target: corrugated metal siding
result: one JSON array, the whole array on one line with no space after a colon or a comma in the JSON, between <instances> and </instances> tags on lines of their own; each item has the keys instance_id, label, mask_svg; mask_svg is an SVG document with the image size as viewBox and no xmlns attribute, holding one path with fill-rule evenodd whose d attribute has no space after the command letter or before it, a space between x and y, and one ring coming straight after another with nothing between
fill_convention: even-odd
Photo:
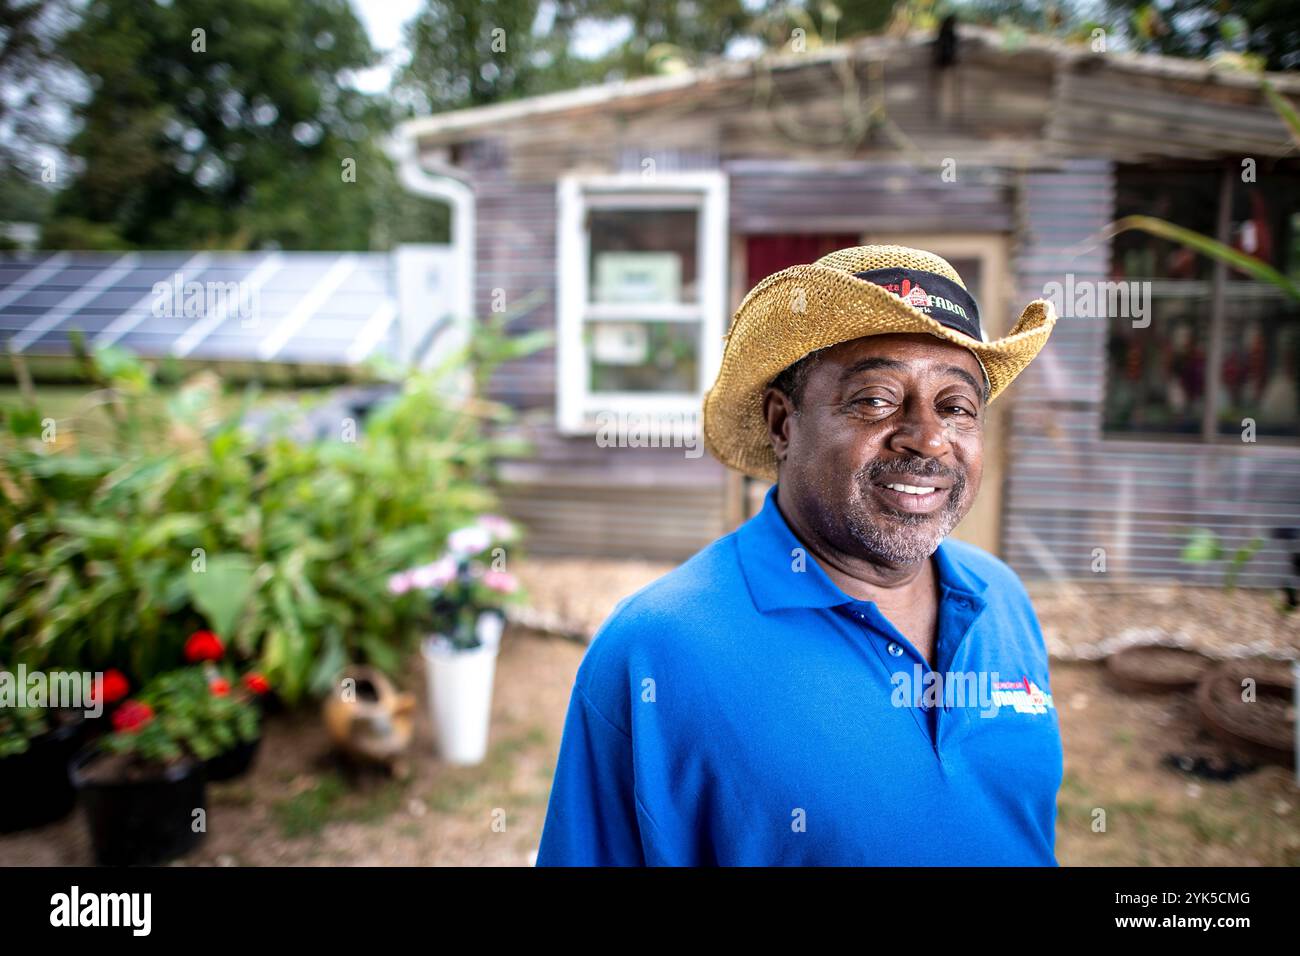
<instances>
[{"instance_id":1,"label":"corrugated metal siding","mask_svg":"<svg viewBox=\"0 0 1300 956\"><path fill-rule=\"evenodd\" d=\"M1004 171L958 165L956 182L944 182L936 169L919 168L909 164L861 160L834 162L739 160L724 164L730 178L731 230L735 234L801 232L867 232L893 230L952 232L1000 232L1012 229L1009 177Z\"/></svg>"},{"instance_id":2,"label":"corrugated metal siding","mask_svg":"<svg viewBox=\"0 0 1300 956\"><path fill-rule=\"evenodd\" d=\"M556 191L554 183L522 183L508 178L497 143L492 141L477 142L464 163L471 174L477 208L475 306L478 317L491 315L494 304L503 300L507 308L535 292L541 292L545 300L512 327L519 332L555 328L556 236ZM504 364L493 378L490 395L518 409L554 408L555 384L555 355L552 347L525 358Z\"/></svg>"},{"instance_id":3,"label":"corrugated metal siding","mask_svg":"<svg viewBox=\"0 0 1300 956\"><path fill-rule=\"evenodd\" d=\"M1242 584L1276 586L1288 571L1289 557L1269 535L1274 527L1300 525L1300 449L1266 443L1239 446L1103 437L1101 404L1105 380L1106 319L1061 318L1046 349L1007 395L1014 402L1003 528L1003 555L1024 577L1092 577L1093 549L1104 548L1108 576L1221 583L1223 567L1187 565L1178 558L1192 528L1210 528L1230 550L1261 536L1267 542L1241 575ZM1083 246L1109 220L1114 200L1114 173L1108 161L1080 160L1060 171L1024 174L1017 194L1021 244L1016 262L1020 303L1043 296L1045 284L1074 273L1075 281L1105 279L1109 260L1108 243L1089 249Z\"/></svg>"},{"instance_id":4,"label":"corrugated metal siding","mask_svg":"<svg viewBox=\"0 0 1300 956\"><path fill-rule=\"evenodd\" d=\"M684 488L604 486L587 483L574 485L546 484L506 484L502 490L504 510L529 530L526 546L531 555L578 555L675 561L683 560L724 533L722 495L714 488Z\"/></svg>"}]
</instances>

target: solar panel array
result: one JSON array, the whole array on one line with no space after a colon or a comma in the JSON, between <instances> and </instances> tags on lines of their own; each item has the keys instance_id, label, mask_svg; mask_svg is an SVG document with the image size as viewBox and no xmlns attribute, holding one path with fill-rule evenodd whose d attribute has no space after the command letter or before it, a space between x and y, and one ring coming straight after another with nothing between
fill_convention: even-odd
<instances>
[{"instance_id":1,"label":"solar panel array","mask_svg":"<svg viewBox=\"0 0 1300 956\"><path fill-rule=\"evenodd\" d=\"M388 253L257 252L232 253L198 251L109 253L38 252L0 256L0 349L35 355L57 355L70 353L69 331L80 328L90 345L116 345L153 357L354 365L377 353L395 357L399 339L394 261Z\"/></svg>"}]
</instances>

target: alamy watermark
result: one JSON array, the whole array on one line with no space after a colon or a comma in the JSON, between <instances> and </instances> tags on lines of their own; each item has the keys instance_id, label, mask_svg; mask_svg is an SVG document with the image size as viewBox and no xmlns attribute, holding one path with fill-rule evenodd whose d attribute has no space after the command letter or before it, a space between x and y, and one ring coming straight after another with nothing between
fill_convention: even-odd
<instances>
[{"instance_id":1,"label":"alamy watermark","mask_svg":"<svg viewBox=\"0 0 1300 956\"><path fill-rule=\"evenodd\" d=\"M1078 317L1083 318L1131 318L1133 328L1147 328L1151 323L1152 288L1150 282L1077 280L1073 273L1067 273L1064 282L1049 282L1044 285L1042 297L1052 302L1058 316L1064 318Z\"/></svg>"},{"instance_id":2,"label":"alamy watermark","mask_svg":"<svg viewBox=\"0 0 1300 956\"><path fill-rule=\"evenodd\" d=\"M87 718L97 718L103 714L103 696L96 693L96 687L102 684L103 672L81 672L65 671L47 672L36 670L28 671L25 665L19 664L16 671L0 670L0 709L15 708L82 710Z\"/></svg>"},{"instance_id":3,"label":"alamy watermark","mask_svg":"<svg viewBox=\"0 0 1300 956\"><path fill-rule=\"evenodd\" d=\"M683 448L686 459L701 458L703 451L700 436L699 414L694 412L663 413L602 411L596 415L596 443L598 447L655 447Z\"/></svg>"},{"instance_id":4,"label":"alamy watermark","mask_svg":"<svg viewBox=\"0 0 1300 956\"><path fill-rule=\"evenodd\" d=\"M1009 707L1019 714L1044 714L1050 709L1055 709L1051 694L1046 692L1027 676L1012 680L1003 680L997 671L942 672L931 670L923 672L921 664L915 664L911 671L897 671L891 675L892 692L890 701L894 707L913 707L978 708L982 718L995 717L1002 707Z\"/></svg>"},{"instance_id":5,"label":"alamy watermark","mask_svg":"<svg viewBox=\"0 0 1300 956\"><path fill-rule=\"evenodd\" d=\"M238 318L244 328L256 327L259 313L259 290L254 284L244 281L185 281L182 273L176 272L169 281L157 281L152 288L151 314L156 317L174 317L197 318L217 317Z\"/></svg>"}]
</instances>

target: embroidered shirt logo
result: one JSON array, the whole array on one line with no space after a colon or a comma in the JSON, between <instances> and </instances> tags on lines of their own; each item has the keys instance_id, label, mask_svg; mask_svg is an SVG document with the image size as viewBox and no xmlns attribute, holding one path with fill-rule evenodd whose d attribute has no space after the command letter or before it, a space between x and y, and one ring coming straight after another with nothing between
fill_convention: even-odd
<instances>
[{"instance_id":1,"label":"embroidered shirt logo","mask_svg":"<svg viewBox=\"0 0 1300 956\"><path fill-rule=\"evenodd\" d=\"M1049 708L1055 709L1051 694L1044 691L1025 675L1019 681L1000 681L995 683L993 693L994 701L997 706L1010 706L1018 713L1035 714L1045 714Z\"/></svg>"}]
</instances>

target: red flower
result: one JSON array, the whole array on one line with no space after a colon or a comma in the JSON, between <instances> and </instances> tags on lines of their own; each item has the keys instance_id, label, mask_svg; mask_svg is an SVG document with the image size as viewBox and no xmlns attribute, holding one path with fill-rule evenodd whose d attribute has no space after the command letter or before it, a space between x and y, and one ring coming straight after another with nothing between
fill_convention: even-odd
<instances>
[{"instance_id":1,"label":"red flower","mask_svg":"<svg viewBox=\"0 0 1300 956\"><path fill-rule=\"evenodd\" d=\"M231 688L229 683L226 679L218 677L210 682L210 689L213 695L220 697L228 696Z\"/></svg>"},{"instance_id":2,"label":"red flower","mask_svg":"<svg viewBox=\"0 0 1300 956\"><path fill-rule=\"evenodd\" d=\"M270 689L269 682L261 673L251 672L243 676L243 684L249 691L255 694L260 695L266 694Z\"/></svg>"},{"instance_id":3,"label":"red flower","mask_svg":"<svg viewBox=\"0 0 1300 956\"><path fill-rule=\"evenodd\" d=\"M154 711L149 705L139 701L127 700L113 714L112 721L114 729L119 732L137 732L153 719Z\"/></svg>"},{"instance_id":4,"label":"red flower","mask_svg":"<svg viewBox=\"0 0 1300 956\"><path fill-rule=\"evenodd\" d=\"M192 663L220 660L224 654L224 648L221 641L213 632L204 630L195 632L187 639L184 650L186 659Z\"/></svg>"},{"instance_id":5,"label":"red flower","mask_svg":"<svg viewBox=\"0 0 1300 956\"><path fill-rule=\"evenodd\" d=\"M92 694L92 700L99 701L109 704L114 703L126 697L130 689L129 681L120 670L110 669L97 679Z\"/></svg>"}]
</instances>

